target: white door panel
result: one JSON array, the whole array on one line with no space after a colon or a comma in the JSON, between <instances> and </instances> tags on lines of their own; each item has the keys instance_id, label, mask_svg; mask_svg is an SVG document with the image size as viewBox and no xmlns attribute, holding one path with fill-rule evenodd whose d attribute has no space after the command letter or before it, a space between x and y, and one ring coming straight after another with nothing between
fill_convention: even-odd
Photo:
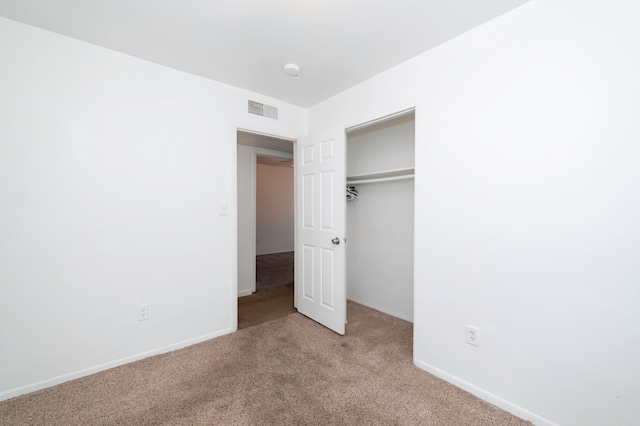
<instances>
[{"instance_id":1,"label":"white door panel","mask_svg":"<svg viewBox=\"0 0 640 426\"><path fill-rule=\"evenodd\" d=\"M297 198L298 232L296 264L296 285L299 289L297 302L298 311L340 334L344 334L346 318L345 258L344 240L346 219L346 199L344 188L346 181L345 171L346 165L345 127L339 126L299 140L296 145L298 159L296 164Z\"/></svg>"}]
</instances>

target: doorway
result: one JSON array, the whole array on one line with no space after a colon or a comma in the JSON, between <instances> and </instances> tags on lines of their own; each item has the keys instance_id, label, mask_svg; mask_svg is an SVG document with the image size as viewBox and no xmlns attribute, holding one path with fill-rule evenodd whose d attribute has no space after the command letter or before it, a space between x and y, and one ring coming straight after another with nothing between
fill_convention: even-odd
<instances>
[{"instance_id":1,"label":"doorway","mask_svg":"<svg viewBox=\"0 0 640 426\"><path fill-rule=\"evenodd\" d=\"M238 329L244 328L294 313L293 290L293 271L295 226L294 219L294 186L293 141L242 131L237 131L237 145L238 259Z\"/></svg>"},{"instance_id":2,"label":"doorway","mask_svg":"<svg viewBox=\"0 0 640 426\"><path fill-rule=\"evenodd\" d=\"M293 284L294 276L293 272L294 262L294 234L295 230L294 213L294 180L293 159L278 157L269 157L259 154L257 158L256 173L256 195L255 199L256 211L256 292L277 286Z\"/></svg>"}]
</instances>

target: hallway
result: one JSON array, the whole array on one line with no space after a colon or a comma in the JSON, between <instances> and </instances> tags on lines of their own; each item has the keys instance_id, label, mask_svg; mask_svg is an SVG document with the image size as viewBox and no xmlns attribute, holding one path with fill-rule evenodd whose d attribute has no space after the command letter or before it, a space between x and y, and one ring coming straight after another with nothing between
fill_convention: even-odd
<instances>
[{"instance_id":1,"label":"hallway","mask_svg":"<svg viewBox=\"0 0 640 426\"><path fill-rule=\"evenodd\" d=\"M294 251L289 252L261 255L256 256L256 290L259 291L270 287L293 284L294 280Z\"/></svg>"},{"instance_id":2,"label":"hallway","mask_svg":"<svg viewBox=\"0 0 640 426\"><path fill-rule=\"evenodd\" d=\"M280 253L256 256L256 293L238 299L238 330L243 329L284 317L297 311L293 306L294 289L294 252Z\"/></svg>"}]
</instances>

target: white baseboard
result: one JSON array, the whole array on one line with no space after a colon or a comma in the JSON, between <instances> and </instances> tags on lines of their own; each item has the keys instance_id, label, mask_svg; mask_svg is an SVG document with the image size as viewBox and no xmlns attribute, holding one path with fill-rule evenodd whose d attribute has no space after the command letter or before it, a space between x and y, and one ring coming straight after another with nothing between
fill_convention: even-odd
<instances>
[{"instance_id":1,"label":"white baseboard","mask_svg":"<svg viewBox=\"0 0 640 426\"><path fill-rule=\"evenodd\" d=\"M0 393L0 401L2 401L22 395L40 390L106 370L126 364L146 358L180 349L233 332L234 330L230 328L213 333L169 345L138 354L116 360L84 369L27 385L6 391Z\"/></svg>"},{"instance_id":2,"label":"white baseboard","mask_svg":"<svg viewBox=\"0 0 640 426\"><path fill-rule=\"evenodd\" d=\"M414 364L418 367L462 389L491 404L518 417L531 422L537 426L558 426L558 425L543 417L529 411L500 397L474 385L422 361L414 359Z\"/></svg>"},{"instance_id":3,"label":"white baseboard","mask_svg":"<svg viewBox=\"0 0 640 426\"><path fill-rule=\"evenodd\" d=\"M249 296L253 294L253 291L251 290L241 290L243 291L238 291L238 297L242 297Z\"/></svg>"}]
</instances>

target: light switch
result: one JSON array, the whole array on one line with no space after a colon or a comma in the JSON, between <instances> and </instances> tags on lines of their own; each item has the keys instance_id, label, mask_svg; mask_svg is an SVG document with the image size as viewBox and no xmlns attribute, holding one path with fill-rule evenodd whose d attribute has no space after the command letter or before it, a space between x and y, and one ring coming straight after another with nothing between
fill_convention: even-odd
<instances>
[{"instance_id":1,"label":"light switch","mask_svg":"<svg viewBox=\"0 0 640 426\"><path fill-rule=\"evenodd\" d=\"M218 209L219 215L228 215L229 213L229 207L228 202L219 202L218 205Z\"/></svg>"}]
</instances>

